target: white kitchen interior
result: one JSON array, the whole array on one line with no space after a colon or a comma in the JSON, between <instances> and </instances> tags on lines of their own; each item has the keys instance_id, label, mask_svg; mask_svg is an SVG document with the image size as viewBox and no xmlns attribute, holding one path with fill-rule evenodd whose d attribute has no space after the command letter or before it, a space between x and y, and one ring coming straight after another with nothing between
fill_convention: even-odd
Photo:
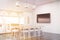
<instances>
[{"instance_id":1,"label":"white kitchen interior","mask_svg":"<svg viewBox=\"0 0 60 40\"><path fill-rule=\"evenodd\" d=\"M0 40L60 40L60 37L59 39L60 35L60 0L0 0ZM44 16L37 16L38 14L41 15L42 15ZM49 14L49 16L44 15L45 14ZM37 18L37 17L42 17L38 19Z\"/></svg>"}]
</instances>

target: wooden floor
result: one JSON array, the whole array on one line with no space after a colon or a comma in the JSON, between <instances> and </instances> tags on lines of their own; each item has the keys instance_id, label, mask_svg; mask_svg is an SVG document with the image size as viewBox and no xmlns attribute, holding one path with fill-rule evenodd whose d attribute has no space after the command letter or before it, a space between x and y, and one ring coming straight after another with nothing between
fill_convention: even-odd
<instances>
[{"instance_id":1,"label":"wooden floor","mask_svg":"<svg viewBox=\"0 0 60 40\"><path fill-rule=\"evenodd\" d=\"M22 39L19 40L47 40L45 38L39 37L33 37L32 38Z\"/></svg>"},{"instance_id":2,"label":"wooden floor","mask_svg":"<svg viewBox=\"0 0 60 40\"><path fill-rule=\"evenodd\" d=\"M60 40L60 34L46 33L44 32L42 36L41 37L37 36L39 37L34 37L26 39L21 39L22 40ZM14 38L16 37L13 37L9 34L0 34L0 40L21 40L17 38L19 37Z\"/></svg>"}]
</instances>

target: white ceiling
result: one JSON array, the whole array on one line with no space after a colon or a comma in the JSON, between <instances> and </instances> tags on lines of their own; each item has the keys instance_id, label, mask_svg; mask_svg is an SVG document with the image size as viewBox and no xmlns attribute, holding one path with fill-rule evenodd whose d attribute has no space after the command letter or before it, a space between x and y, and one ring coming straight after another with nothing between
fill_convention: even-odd
<instances>
[{"instance_id":1,"label":"white ceiling","mask_svg":"<svg viewBox=\"0 0 60 40\"><path fill-rule=\"evenodd\" d=\"M58 0L19 0L20 4L19 2L20 7L18 8L17 9L16 4L17 0L0 0L0 9L6 9L13 10L11 9L16 10L21 10L30 9L30 10L35 8L35 6L39 6L44 4L56 1Z\"/></svg>"},{"instance_id":2,"label":"white ceiling","mask_svg":"<svg viewBox=\"0 0 60 40\"><path fill-rule=\"evenodd\" d=\"M48 3L53 2L58 0L19 0L22 2L32 4L37 6L43 4L44 4Z\"/></svg>"}]
</instances>

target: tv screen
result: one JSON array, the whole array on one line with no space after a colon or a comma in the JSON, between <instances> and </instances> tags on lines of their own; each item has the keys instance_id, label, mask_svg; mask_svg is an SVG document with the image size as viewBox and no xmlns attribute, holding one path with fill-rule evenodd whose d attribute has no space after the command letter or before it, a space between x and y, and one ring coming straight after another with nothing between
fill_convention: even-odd
<instances>
[{"instance_id":1,"label":"tv screen","mask_svg":"<svg viewBox=\"0 0 60 40\"><path fill-rule=\"evenodd\" d=\"M37 23L50 23L50 13L46 13L44 14L37 14Z\"/></svg>"}]
</instances>

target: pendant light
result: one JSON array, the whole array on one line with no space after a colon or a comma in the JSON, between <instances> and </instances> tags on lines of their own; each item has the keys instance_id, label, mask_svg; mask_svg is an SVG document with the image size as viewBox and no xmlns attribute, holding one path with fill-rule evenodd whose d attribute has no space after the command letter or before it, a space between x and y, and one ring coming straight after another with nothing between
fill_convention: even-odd
<instances>
[{"instance_id":1,"label":"pendant light","mask_svg":"<svg viewBox=\"0 0 60 40\"><path fill-rule=\"evenodd\" d=\"M20 3L20 2L21 1L17 0L16 5L16 7L19 7Z\"/></svg>"}]
</instances>

